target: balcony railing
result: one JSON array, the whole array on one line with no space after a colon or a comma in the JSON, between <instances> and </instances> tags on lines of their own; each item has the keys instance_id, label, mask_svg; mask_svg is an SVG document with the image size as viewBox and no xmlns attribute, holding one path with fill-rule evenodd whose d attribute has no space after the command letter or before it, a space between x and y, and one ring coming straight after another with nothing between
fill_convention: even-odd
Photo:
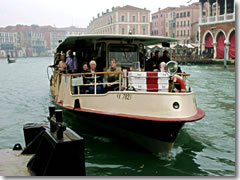
<instances>
[{"instance_id":1,"label":"balcony railing","mask_svg":"<svg viewBox=\"0 0 240 180\"><path fill-rule=\"evenodd\" d=\"M227 14L226 17L227 20L236 19L234 18L235 14L236 13L230 13L232 14Z\"/></svg>"},{"instance_id":2,"label":"balcony railing","mask_svg":"<svg viewBox=\"0 0 240 180\"><path fill-rule=\"evenodd\" d=\"M210 16L209 19L208 23L209 22L215 22L216 18L215 16Z\"/></svg>"},{"instance_id":3,"label":"balcony railing","mask_svg":"<svg viewBox=\"0 0 240 180\"><path fill-rule=\"evenodd\" d=\"M226 14L215 16L204 17L200 18L201 25L202 24L210 24L218 22L224 22L231 21L235 21L235 13L230 13L232 14Z\"/></svg>"},{"instance_id":4,"label":"balcony railing","mask_svg":"<svg viewBox=\"0 0 240 180\"><path fill-rule=\"evenodd\" d=\"M224 21L224 19L225 15L221 15L217 16L218 21Z\"/></svg>"}]
</instances>

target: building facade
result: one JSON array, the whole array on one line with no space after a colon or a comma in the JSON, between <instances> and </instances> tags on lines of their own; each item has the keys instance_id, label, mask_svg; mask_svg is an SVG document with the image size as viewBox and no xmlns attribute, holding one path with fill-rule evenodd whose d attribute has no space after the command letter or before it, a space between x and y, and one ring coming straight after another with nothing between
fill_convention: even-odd
<instances>
[{"instance_id":1,"label":"building facade","mask_svg":"<svg viewBox=\"0 0 240 180\"><path fill-rule=\"evenodd\" d=\"M112 11L106 10L106 12L102 12L102 15L98 14L96 19L93 16L93 19L89 24L87 28L88 34L129 34L130 31L132 34L143 35L150 35L150 11L144 8L144 9L139 8L127 5L128 6L120 7L114 7L113 6Z\"/></svg>"},{"instance_id":2,"label":"building facade","mask_svg":"<svg viewBox=\"0 0 240 180\"><path fill-rule=\"evenodd\" d=\"M59 45L59 41L63 40L69 36L78 35L86 33L86 28L78 28L74 27L62 28L58 28L50 26L43 26L33 25L29 26L23 25L18 25L14 26L8 26L4 28L0 28L0 58L6 57L8 54L12 57L40 56L48 56L53 55L57 46Z\"/></svg>"},{"instance_id":3,"label":"building facade","mask_svg":"<svg viewBox=\"0 0 240 180\"><path fill-rule=\"evenodd\" d=\"M199 37L200 41L199 42L199 48L200 52L204 51L209 54L213 54L213 58L223 59L225 54L227 59L235 59L235 0L200 0L200 5L199 32L200 30ZM202 9L206 6L206 10Z\"/></svg>"},{"instance_id":4,"label":"building facade","mask_svg":"<svg viewBox=\"0 0 240 180\"><path fill-rule=\"evenodd\" d=\"M17 37L17 33L15 32L9 32L5 30L1 31L0 32L0 46L1 50L0 52L0 56L6 56L6 54L8 54L12 55L12 56L17 54L17 49L19 44L16 42L18 42Z\"/></svg>"},{"instance_id":5,"label":"building facade","mask_svg":"<svg viewBox=\"0 0 240 180\"><path fill-rule=\"evenodd\" d=\"M182 40L178 43L183 44L196 43L198 35L197 30L199 18L199 10L200 8L199 3L193 3L187 6L173 7L168 7L161 10L159 7L158 12L152 13L152 24L151 35L170 37L174 37L179 39Z\"/></svg>"},{"instance_id":6,"label":"building facade","mask_svg":"<svg viewBox=\"0 0 240 180\"><path fill-rule=\"evenodd\" d=\"M171 37L175 38L176 36L176 7L174 10L174 7L171 11L167 12L166 12L165 16L166 20L165 25L165 36L167 37Z\"/></svg>"},{"instance_id":7,"label":"building facade","mask_svg":"<svg viewBox=\"0 0 240 180\"><path fill-rule=\"evenodd\" d=\"M165 26L169 24L169 22L166 23L166 19L170 19L173 20L170 17L171 12L175 10L177 8L173 7L168 7L166 8L161 10L159 7L158 11L152 14L152 26L151 35L158 36L166 36L166 31L168 35L167 36L169 35L169 27L167 27ZM169 15L167 14L170 13Z\"/></svg>"},{"instance_id":8,"label":"building facade","mask_svg":"<svg viewBox=\"0 0 240 180\"><path fill-rule=\"evenodd\" d=\"M199 19L199 7L200 9L199 3L194 3L188 6L180 6L180 7L176 9L176 38L180 39L182 41L179 43L183 44L196 43L197 39L197 26Z\"/></svg>"}]
</instances>

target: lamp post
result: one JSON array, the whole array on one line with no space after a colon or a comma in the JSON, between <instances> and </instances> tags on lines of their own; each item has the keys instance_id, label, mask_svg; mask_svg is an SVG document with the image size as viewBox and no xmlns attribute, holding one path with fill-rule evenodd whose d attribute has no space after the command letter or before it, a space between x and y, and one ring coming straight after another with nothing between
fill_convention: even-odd
<instances>
[{"instance_id":1,"label":"lamp post","mask_svg":"<svg viewBox=\"0 0 240 180\"><path fill-rule=\"evenodd\" d=\"M226 68L227 62L227 50L228 52L227 44L227 40L225 40L224 43L225 44L224 49L224 68Z\"/></svg>"}]
</instances>

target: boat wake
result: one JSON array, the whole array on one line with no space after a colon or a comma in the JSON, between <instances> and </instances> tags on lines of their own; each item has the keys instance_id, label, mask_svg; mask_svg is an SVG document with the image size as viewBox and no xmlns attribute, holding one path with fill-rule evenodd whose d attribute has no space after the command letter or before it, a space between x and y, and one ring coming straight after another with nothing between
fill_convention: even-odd
<instances>
[{"instance_id":1,"label":"boat wake","mask_svg":"<svg viewBox=\"0 0 240 180\"><path fill-rule=\"evenodd\" d=\"M170 152L166 153L158 152L160 153L155 153L153 154L159 158L159 160L168 161L172 161L176 160L176 156L183 152L183 149L179 146L177 147L173 147Z\"/></svg>"}]
</instances>

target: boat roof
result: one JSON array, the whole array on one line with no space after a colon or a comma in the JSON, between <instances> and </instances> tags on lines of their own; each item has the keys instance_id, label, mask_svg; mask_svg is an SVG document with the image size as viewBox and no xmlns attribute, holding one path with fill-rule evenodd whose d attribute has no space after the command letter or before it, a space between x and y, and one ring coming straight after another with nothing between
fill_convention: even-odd
<instances>
[{"instance_id":1,"label":"boat roof","mask_svg":"<svg viewBox=\"0 0 240 180\"><path fill-rule=\"evenodd\" d=\"M67 37L59 46L58 49L59 47L68 46L70 45L74 46L76 41L79 40L89 40L93 41L106 40L136 40L142 42L145 46L157 44L162 43L167 43L180 41L179 39L167 37L157 36L139 35L133 35L107 34L83 34L85 35L71 36Z\"/></svg>"}]
</instances>

